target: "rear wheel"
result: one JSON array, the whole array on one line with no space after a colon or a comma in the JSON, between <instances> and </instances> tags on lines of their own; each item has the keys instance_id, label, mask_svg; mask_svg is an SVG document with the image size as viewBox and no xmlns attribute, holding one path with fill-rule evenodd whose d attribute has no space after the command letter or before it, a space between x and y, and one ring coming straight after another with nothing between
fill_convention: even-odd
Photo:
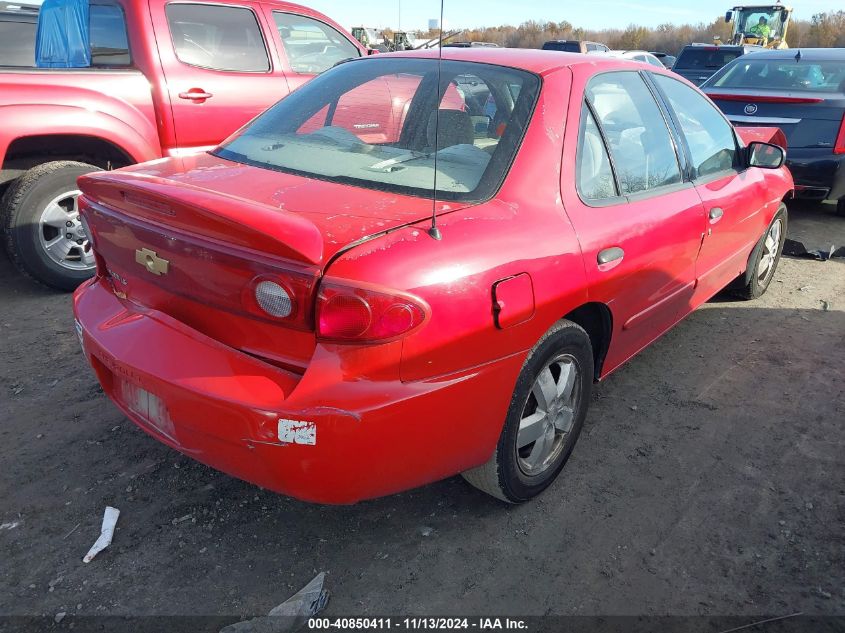
<instances>
[{"instance_id":1,"label":"rear wheel","mask_svg":"<svg viewBox=\"0 0 845 633\"><path fill-rule=\"evenodd\" d=\"M836 209L837 214L843 217L845 217L845 198L843 198L838 201Z\"/></svg>"},{"instance_id":2,"label":"rear wheel","mask_svg":"<svg viewBox=\"0 0 845 633\"><path fill-rule=\"evenodd\" d=\"M516 503L527 501L546 489L558 475L569 458L582 428L590 397L593 373L593 356L589 336L580 326L568 321L560 321L544 336L531 352L520 373L500 438L493 456L483 465L465 472L463 476L470 484L491 495L507 502Z\"/></svg>"},{"instance_id":3,"label":"rear wheel","mask_svg":"<svg viewBox=\"0 0 845 633\"><path fill-rule=\"evenodd\" d=\"M93 165L69 161L56 161L39 165L29 170L10 185L0 204L5 215L6 249L12 261L20 271L49 286L66 291L72 290L93 274L95 266L94 256L80 219L77 206L78 191L76 181L79 176L100 170Z\"/></svg>"},{"instance_id":4,"label":"rear wheel","mask_svg":"<svg viewBox=\"0 0 845 633\"><path fill-rule=\"evenodd\" d=\"M786 235L787 223L787 213L785 205L781 206L755 249L754 255L749 262L750 275L747 276L749 282L735 292L741 298L749 300L758 298L765 293L771 282L780 259Z\"/></svg>"}]
</instances>

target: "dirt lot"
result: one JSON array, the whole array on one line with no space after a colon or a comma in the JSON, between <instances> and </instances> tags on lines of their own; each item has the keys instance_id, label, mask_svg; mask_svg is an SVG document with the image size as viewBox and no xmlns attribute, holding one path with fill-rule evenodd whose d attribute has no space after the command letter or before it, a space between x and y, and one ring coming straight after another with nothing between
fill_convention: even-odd
<instances>
[{"instance_id":1,"label":"dirt lot","mask_svg":"<svg viewBox=\"0 0 845 633\"><path fill-rule=\"evenodd\" d=\"M769 294L752 304L716 298L597 388L583 434L563 477L536 502L507 508L454 478L411 492L350 507L318 507L287 499L224 476L175 453L137 430L105 398L83 360L71 323L70 298L27 284L0 258L0 614L200 614L232 617L265 613L323 570L333 595L328 614L789 614L845 614L845 263L783 259ZM794 211L792 229L806 238L845 244L845 220L813 209ZM98 534L105 505L122 510L113 545L88 566L80 560Z\"/></svg>"}]
</instances>

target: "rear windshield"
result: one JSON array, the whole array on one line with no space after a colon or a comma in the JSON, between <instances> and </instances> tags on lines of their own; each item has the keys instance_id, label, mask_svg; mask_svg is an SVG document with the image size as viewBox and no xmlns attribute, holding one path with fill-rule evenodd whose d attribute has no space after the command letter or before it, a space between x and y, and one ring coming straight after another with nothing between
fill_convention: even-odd
<instances>
[{"instance_id":1,"label":"rear windshield","mask_svg":"<svg viewBox=\"0 0 845 633\"><path fill-rule=\"evenodd\" d=\"M728 51L719 49L697 48L688 48L681 53L675 64L675 68L682 69L719 69L731 61L741 56L741 51Z\"/></svg>"},{"instance_id":2,"label":"rear windshield","mask_svg":"<svg viewBox=\"0 0 845 633\"><path fill-rule=\"evenodd\" d=\"M546 42L543 46L543 50L551 50L580 53L581 49L579 42Z\"/></svg>"},{"instance_id":3,"label":"rear windshield","mask_svg":"<svg viewBox=\"0 0 845 633\"><path fill-rule=\"evenodd\" d=\"M257 118L243 132L215 152L223 158L260 167L364 187L431 198L436 166L437 198L467 201L486 199L495 193L510 167L532 113L540 87L540 78L530 72L485 64L443 60L439 74L437 59L381 58L374 57L344 63L312 80Z\"/></svg>"},{"instance_id":4,"label":"rear windshield","mask_svg":"<svg viewBox=\"0 0 845 633\"><path fill-rule=\"evenodd\" d=\"M21 67L35 67L35 39L36 23L27 21L5 21L0 17L0 66Z\"/></svg>"},{"instance_id":5,"label":"rear windshield","mask_svg":"<svg viewBox=\"0 0 845 633\"><path fill-rule=\"evenodd\" d=\"M708 85L725 88L752 88L785 89L792 91L805 91L839 93L845 92L845 64L841 61L797 61L792 58L782 60L749 58L748 60L741 60L712 79Z\"/></svg>"}]
</instances>

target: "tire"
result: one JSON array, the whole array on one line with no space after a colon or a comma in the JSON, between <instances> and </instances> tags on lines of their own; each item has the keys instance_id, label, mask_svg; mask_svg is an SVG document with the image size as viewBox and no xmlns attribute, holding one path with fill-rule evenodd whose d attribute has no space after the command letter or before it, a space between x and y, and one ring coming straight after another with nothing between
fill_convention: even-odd
<instances>
[{"instance_id":1,"label":"tire","mask_svg":"<svg viewBox=\"0 0 845 633\"><path fill-rule=\"evenodd\" d=\"M840 217L845 217L845 198L841 199L837 202L836 212Z\"/></svg>"},{"instance_id":2,"label":"tire","mask_svg":"<svg viewBox=\"0 0 845 633\"><path fill-rule=\"evenodd\" d=\"M92 254L76 210L75 202L77 190L76 180L79 176L99 170L97 166L73 161L56 161L42 164L27 171L9 186L0 203L5 233L5 247L12 262L24 274L48 286L65 291L72 291L81 283L92 276L95 268Z\"/></svg>"},{"instance_id":3,"label":"tire","mask_svg":"<svg viewBox=\"0 0 845 633\"><path fill-rule=\"evenodd\" d=\"M749 261L749 267L745 276L746 284L734 291L735 295L744 300L751 300L761 297L766 291L770 285L780 259L786 236L787 224L788 219L786 206L782 204L756 246ZM778 225L780 230L776 240L773 240L773 247L768 241L769 236L774 238L773 232ZM768 266L761 272L761 266L766 266L765 257L768 261Z\"/></svg>"},{"instance_id":4,"label":"tire","mask_svg":"<svg viewBox=\"0 0 845 633\"><path fill-rule=\"evenodd\" d=\"M550 485L562 470L572 451L581 431L590 399L594 366L592 347L587 333L577 324L562 320L545 334L530 353L523 366L517 381L502 432L493 455L487 463L461 474L473 486L507 503L522 503L538 495ZM553 379L556 393L571 394L559 398L556 403L541 403L535 389L542 393L541 383L545 383L549 375ZM520 430L524 418L544 421L529 425ZM535 442L528 442L541 426L546 428ZM570 389L564 376L573 376Z\"/></svg>"}]
</instances>

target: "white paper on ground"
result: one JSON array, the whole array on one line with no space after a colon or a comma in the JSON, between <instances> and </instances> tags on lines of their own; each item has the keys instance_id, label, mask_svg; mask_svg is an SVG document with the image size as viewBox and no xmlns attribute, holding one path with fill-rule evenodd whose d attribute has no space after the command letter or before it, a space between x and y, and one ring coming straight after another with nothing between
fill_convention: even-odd
<instances>
[{"instance_id":1,"label":"white paper on ground","mask_svg":"<svg viewBox=\"0 0 845 633\"><path fill-rule=\"evenodd\" d=\"M113 507L107 506L105 510L100 535L83 559L83 563L88 563L101 551L110 545L112 540L116 524L120 511Z\"/></svg>"}]
</instances>

